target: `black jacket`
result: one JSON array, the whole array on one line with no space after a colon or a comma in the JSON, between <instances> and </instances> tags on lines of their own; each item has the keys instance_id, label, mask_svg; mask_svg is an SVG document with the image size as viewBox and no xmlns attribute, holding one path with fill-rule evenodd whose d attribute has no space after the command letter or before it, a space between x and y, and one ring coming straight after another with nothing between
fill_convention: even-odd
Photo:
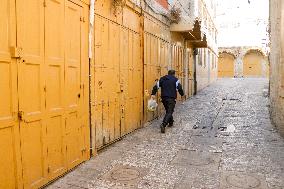
<instances>
[{"instance_id":1,"label":"black jacket","mask_svg":"<svg viewBox=\"0 0 284 189\"><path fill-rule=\"evenodd\" d=\"M161 89L161 97L165 99L166 98L172 98L176 99L177 97L177 89L179 93L182 97L184 94L184 92L181 85L179 81L175 76L171 75L166 75L162 77L161 77L159 81L158 80L155 86L154 86L152 91L152 95L155 95L160 87Z\"/></svg>"}]
</instances>

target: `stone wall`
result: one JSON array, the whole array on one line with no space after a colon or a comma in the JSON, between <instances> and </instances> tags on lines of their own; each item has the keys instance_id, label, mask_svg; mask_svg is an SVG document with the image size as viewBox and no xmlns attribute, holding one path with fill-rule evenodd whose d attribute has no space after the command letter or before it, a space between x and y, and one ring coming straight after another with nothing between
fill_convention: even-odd
<instances>
[{"instance_id":1,"label":"stone wall","mask_svg":"<svg viewBox=\"0 0 284 189\"><path fill-rule=\"evenodd\" d=\"M277 0L270 0L270 37L271 45L270 43L271 52L269 57L270 63L270 90L271 112L271 117L274 123L284 137L284 62L283 64L284 48L284 18L281 14L283 15L284 7L284 2Z\"/></svg>"},{"instance_id":2,"label":"stone wall","mask_svg":"<svg viewBox=\"0 0 284 189\"><path fill-rule=\"evenodd\" d=\"M198 53L196 57L196 71L197 91L199 91L206 87L217 80L217 57L211 49L205 48L200 48L199 50L198 48Z\"/></svg>"}]
</instances>

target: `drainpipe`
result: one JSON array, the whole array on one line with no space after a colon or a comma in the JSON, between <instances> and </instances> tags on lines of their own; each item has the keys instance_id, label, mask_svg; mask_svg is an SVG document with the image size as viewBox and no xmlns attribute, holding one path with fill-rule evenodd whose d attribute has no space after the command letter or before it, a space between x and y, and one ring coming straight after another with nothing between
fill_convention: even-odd
<instances>
[{"instance_id":1,"label":"drainpipe","mask_svg":"<svg viewBox=\"0 0 284 189\"><path fill-rule=\"evenodd\" d=\"M197 62L196 62L197 60L198 50L197 48L193 48L193 76L194 88L193 95L196 95L197 93L197 72L196 74L197 68L196 68L197 66ZM195 36L190 32L188 33L196 40L197 40Z\"/></svg>"},{"instance_id":2,"label":"drainpipe","mask_svg":"<svg viewBox=\"0 0 284 189\"><path fill-rule=\"evenodd\" d=\"M172 69L173 68L172 63L172 59L173 49L172 42L170 42L169 45L170 45L169 47L169 51L168 64L167 68L168 66L168 70Z\"/></svg>"},{"instance_id":3,"label":"drainpipe","mask_svg":"<svg viewBox=\"0 0 284 189\"><path fill-rule=\"evenodd\" d=\"M194 72L193 70L194 82L194 93L192 94L196 95L197 93L197 73L196 73L197 71L196 66L197 68L197 58L196 58L198 54L198 50L199 49L195 48L193 50L193 63L194 61L193 66Z\"/></svg>"},{"instance_id":4,"label":"drainpipe","mask_svg":"<svg viewBox=\"0 0 284 189\"><path fill-rule=\"evenodd\" d=\"M184 66L183 70L185 82L184 85L185 95L186 93L185 98L186 99L187 99L189 94L189 84L188 86L189 80L190 78L188 77L189 73L189 57L187 53L188 53L188 45L187 41L189 41L185 39L184 42L184 50L183 54L184 53L183 59L184 63L183 61Z\"/></svg>"},{"instance_id":5,"label":"drainpipe","mask_svg":"<svg viewBox=\"0 0 284 189\"><path fill-rule=\"evenodd\" d=\"M94 26L94 16L95 0L90 0L90 7L89 24L89 61L89 118L90 128L89 126L90 132L90 156L92 156L94 147L92 143L92 135L93 137L92 128L93 128L92 121L92 99L92 95L91 91L92 91L91 85L92 79L92 73L91 69L93 69L92 63L93 51L92 53L93 47L92 49L93 45L94 38L93 40Z\"/></svg>"}]
</instances>

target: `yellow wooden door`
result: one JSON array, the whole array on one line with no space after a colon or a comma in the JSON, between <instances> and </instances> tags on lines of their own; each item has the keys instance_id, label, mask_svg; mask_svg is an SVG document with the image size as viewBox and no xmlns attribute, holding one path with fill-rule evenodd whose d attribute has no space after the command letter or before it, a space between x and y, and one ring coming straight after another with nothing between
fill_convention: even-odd
<instances>
[{"instance_id":1,"label":"yellow wooden door","mask_svg":"<svg viewBox=\"0 0 284 189\"><path fill-rule=\"evenodd\" d=\"M119 69L121 60L120 59L120 32L121 26L118 24L110 21L96 14L95 21L95 74L94 78L95 82L95 110L94 119L96 130L96 147L100 148L109 143L121 137L120 117L121 115L120 98L120 94L123 90L120 86ZM110 31L112 33L110 36Z\"/></svg>"},{"instance_id":2,"label":"yellow wooden door","mask_svg":"<svg viewBox=\"0 0 284 189\"><path fill-rule=\"evenodd\" d=\"M9 189L22 188L21 180L21 175L20 152L19 131L18 118L17 111L18 113L17 75L17 64L15 56L11 50L14 50L10 47L16 47L16 36L15 13L15 1L7 0L2 0L0 8L0 78L0 188Z\"/></svg>"},{"instance_id":3,"label":"yellow wooden door","mask_svg":"<svg viewBox=\"0 0 284 189\"><path fill-rule=\"evenodd\" d=\"M82 130L83 124L81 118L81 108L82 100L81 87L82 89L81 80L81 67L83 66L81 60L81 31L82 7L69 1L65 1L65 69L65 85L64 90L65 102L65 122L66 136L65 140L67 144L66 147L67 163L67 167L71 168L83 161L83 155L85 150L84 143L84 138L82 135L83 131Z\"/></svg>"},{"instance_id":4,"label":"yellow wooden door","mask_svg":"<svg viewBox=\"0 0 284 189\"><path fill-rule=\"evenodd\" d=\"M86 88L88 79L87 43L87 25L82 26L88 11L83 11L79 1L75 4L68 1L54 0L5 0L0 6L0 88L1 92L0 101L0 188L38 188L81 162L87 158L88 136L88 96Z\"/></svg>"},{"instance_id":5,"label":"yellow wooden door","mask_svg":"<svg viewBox=\"0 0 284 189\"><path fill-rule=\"evenodd\" d=\"M104 142L107 143L111 142L121 137L121 112L120 95L123 91L120 85L119 71L120 67L120 34L121 26L116 23L109 22L109 32L113 32L113 34L109 36L109 44L112 47L109 50L110 55L106 62L103 63L106 68L103 73L106 75L104 83L108 86L105 86L107 91L103 94L108 94L106 101L108 103L103 107L104 113L104 117L108 119L103 121L107 124L104 124ZM106 112L106 108L108 109L108 113Z\"/></svg>"},{"instance_id":6,"label":"yellow wooden door","mask_svg":"<svg viewBox=\"0 0 284 189\"><path fill-rule=\"evenodd\" d=\"M140 19L139 15L129 8L125 8L123 12L123 27L120 23L120 21L114 22L103 16L109 9L108 2L100 2L98 5L95 16L95 66L94 83L95 87L94 118L94 123L96 130L96 148L100 148L141 126L142 122L142 113L143 109L142 102L142 62L140 41L141 37L140 32Z\"/></svg>"},{"instance_id":7,"label":"yellow wooden door","mask_svg":"<svg viewBox=\"0 0 284 189\"><path fill-rule=\"evenodd\" d=\"M192 48L188 48L187 54L188 62L188 97L192 96L194 92L194 88L193 84L194 86L193 74L194 70L192 69L194 68L193 65L194 67L193 62L193 52Z\"/></svg>"},{"instance_id":8,"label":"yellow wooden door","mask_svg":"<svg viewBox=\"0 0 284 189\"><path fill-rule=\"evenodd\" d=\"M121 27L121 44L120 53L121 59L120 66L120 84L122 89L120 98L121 106L121 130L122 136L133 131L136 129L141 127L142 121L142 114L143 110L142 99L143 74L142 69L143 68L142 61L141 38L141 19L139 13L131 8L131 6L126 6L123 10L123 27Z\"/></svg>"},{"instance_id":9,"label":"yellow wooden door","mask_svg":"<svg viewBox=\"0 0 284 189\"><path fill-rule=\"evenodd\" d=\"M189 54L187 49L185 49L184 52L184 85L183 87L186 99L189 95L190 88L189 83Z\"/></svg>"},{"instance_id":10,"label":"yellow wooden door","mask_svg":"<svg viewBox=\"0 0 284 189\"><path fill-rule=\"evenodd\" d=\"M218 76L219 78L226 77L234 77L235 74L234 73L235 68L234 67L234 63L235 59L232 55L225 53L221 53L223 54L220 54L218 62Z\"/></svg>"},{"instance_id":11,"label":"yellow wooden door","mask_svg":"<svg viewBox=\"0 0 284 189\"><path fill-rule=\"evenodd\" d=\"M261 77L263 75L262 72L262 63L263 57L260 53L256 52L252 52L245 55L243 61L243 75L246 77Z\"/></svg>"},{"instance_id":12,"label":"yellow wooden door","mask_svg":"<svg viewBox=\"0 0 284 189\"><path fill-rule=\"evenodd\" d=\"M158 60L160 60L156 63L158 63L158 67L156 71L159 76L158 79L166 75L167 75L169 67L169 48L170 44L166 41L165 41L160 38L158 38ZM158 110L158 115L160 115L165 112L165 110L161 102L161 98L159 95L159 100L158 100L160 104L159 103Z\"/></svg>"},{"instance_id":13,"label":"yellow wooden door","mask_svg":"<svg viewBox=\"0 0 284 189\"><path fill-rule=\"evenodd\" d=\"M149 112L147 109L147 101L149 100L152 90L152 89L155 84L157 80L159 80L162 74L165 74L165 65L160 66L160 61L159 54L160 44L159 46L160 39L152 34L145 32L144 35L144 91L144 110L145 122L150 121L157 117L161 112L163 109L161 103L159 104L158 109L157 111L153 112ZM158 97L157 101L159 102L160 100Z\"/></svg>"},{"instance_id":14,"label":"yellow wooden door","mask_svg":"<svg viewBox=\"0 0 284 189\"><path fill-rule=\"evenodd\" d=\"M90 75L89 70L89 34L89 7L88 5L81 2L82 8L82 15L83 19L81 19L81 42L80 40L81 54L80 58L81 64L81 78L80 91L81 97L80 109L81 107L80 114L81 127L82 133L81 132L82 141L83 141L81 150L83 156L83 160L87 160L89 159L91 154L90 153L90 122L89 122L91 114L90 113L90 102L89 98L90 94L89 88L90 84L89 75Z\"/></svg>"},{"instance_id":15,"label":"yellow wooden door","mask_svg":"<svg viewBox=\"0 0 284 189\"><path fill-rule=\"evenodd\" d=\"M46 134L47 156L48 168L49 176L49 180L54 178L60 175L66 171L66 164L65 159L66 159L64 135L65 135L64 99L64 46L64 1L60 0L45 0L45 14L44 18L45 36L45 59L45 63L44 71L45 69L46 101Z\"/></svg>"},{"instance_id":16,"label":"yellow wooden door","mask_svg":"<svg viewBox=\"0 0 284 189\"><path fill-rule=\"evenodd\" d=\"M176 73L176 77L180 80L181 85L184 86L185 80L184 63L183 59L184 53L183 55L184 51L183 47L175 45L173 45L172 63L172 69L174 69ZM179 94L177 97L177 100L181 100L181 98Z\"/></svg>"},{"instance_id":17,"label":"yellow wooden door","mask_svg":"<svg viewBox=\"0 0 284 189\"><path fill-rule=\"evenodd\" d=\"M178 79L179 79L181 84L183 87L184 89L186 81L187 79L186 80L185 67L185 63L184 59L185 57L184 55L185 51L184 47L180 47L179 52L179 65L180 63L179 70L179 75L177 75ZM181 101L181 97L178 93L178 99L179 97Z\"/></svg>"},{"instance_id":18,"label":"yellow wooden door","mask_svg":"<svg viewBox=\"0 0 284 189\"><path fill-rule=\"evenodd\" d=\"M19 47L23 49L22 58L19 64L18 69L19 111L22 118L20 121L21 149L23 172L24 188L38 188L47 182L47 161L46 163L47 148L45 144L46 137L45 114L45 87L44 78L46 73L44 69L44 13L43 0L17 0L17 42Z\"/></svg>"},{"instance_id":19,"label":"yellow wooden door","mask_svg":"<svg viewBox=\"0 0 284 189\"><path fill-rule=\"evenodd\" d=\"M122 126L121 130L123 135L124 135L140 127L142 123L142 110L143 112L142 105L142 74L142 66L140 46L140 34L127 28L122 28L122 36L123 40L122 44L121 53L123 60L120 65L120 81L122 88L121 98L122 112Z\"/></svg>"},{"instance_id":20,"label":"yellow wooden door","mask_svg":"<svg viewBox=\"0 0 284 189\"><path fill-rule=\"evenodd\" d=\"M152 120L157 116L156 112L149 112L147 109L147 102L149 99L152 91L152 87L154 86L156 78L157 79L159 79L157 75L155 78L154 73L156 72L155 67L156 69L157 60L156 62L152 62L153 56L155 54L157 54L157 52L154 45L154 37L148 33L144 32L144 122L147 122Z\"/></svg>"}]
</instances>

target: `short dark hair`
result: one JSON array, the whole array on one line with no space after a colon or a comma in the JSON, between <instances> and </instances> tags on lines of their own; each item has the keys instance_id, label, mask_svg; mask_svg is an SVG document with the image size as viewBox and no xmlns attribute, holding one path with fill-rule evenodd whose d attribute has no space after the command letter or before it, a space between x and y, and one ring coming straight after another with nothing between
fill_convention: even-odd
<instances>
[{"instance_id":1,"label":"short dark hair","mask_svg":"<svg viewBox=\"0 0 284 189\"><path fill-rule=\"evenodd\" d=\"M175 70L169 70L168 73L168 75L175 75Z\"/></svg>"}]
</instances>

